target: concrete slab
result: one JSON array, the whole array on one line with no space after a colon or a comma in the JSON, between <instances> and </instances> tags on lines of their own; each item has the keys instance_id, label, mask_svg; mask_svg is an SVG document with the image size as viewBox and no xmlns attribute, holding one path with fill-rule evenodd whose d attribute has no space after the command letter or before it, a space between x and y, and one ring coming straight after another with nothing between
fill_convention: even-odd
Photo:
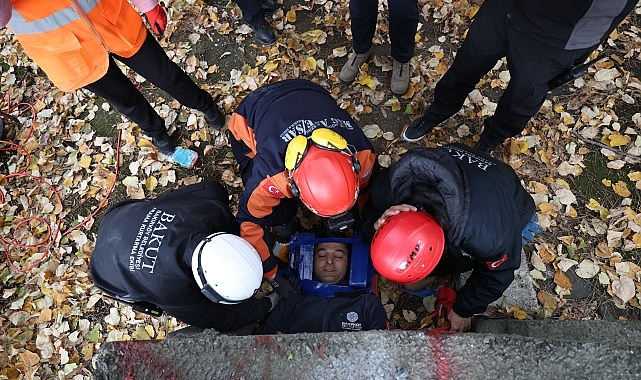
<instances>
[{"instance_id":1,"label":"concrete slab","mask_svg":"<svg viewBox=\"0 0 641 380\"><path fill-rule=\"evenodd\" d=\"M498 379L605 378L635 378L641 375L641 347L628 346L599 342L579 342L504 335L471 333L463 334L430 334L414 331L377 331L350 333L328 333L261 336L224 336L211 331L206 331L191 337L174 338L161 341L113 342L105 344L95 359L93 375L95 379L257 379L484 379L489 377Z\"/></svg>"},{"instance_id":2,"label":"concrete slab","mask_svg":"<svg viewBox=\"0 0 641 380\"><path fill-rule=\"evenodd\" d=\"M527 312L533 313L537 312L540 307L536 295L531 276L529 274L529 267L528 260L524 251L522 251L521 265L515 272L515 279L502 296L496 301L489 305L489 308L495 308L516 306ZM457 290L461 288L472 272L466 272L454 278L455 285Z\"/></svg>"},{"instance_id":3,"label":"concrete slab","mask_svg":"<svg viewBox=\"0 0 641 380\"><path fill-rule=\"evenodd\" d=\"M474 319L473 324L473 331L478 333L491 334L506 334L545 339L565 340L579 342L602 342L622 346L626 345L641 346L641 321L637 320L623 321L617 321L593 320L589 321L571 320L510 320L488 319Z\"/></svg>"}]
</instances>

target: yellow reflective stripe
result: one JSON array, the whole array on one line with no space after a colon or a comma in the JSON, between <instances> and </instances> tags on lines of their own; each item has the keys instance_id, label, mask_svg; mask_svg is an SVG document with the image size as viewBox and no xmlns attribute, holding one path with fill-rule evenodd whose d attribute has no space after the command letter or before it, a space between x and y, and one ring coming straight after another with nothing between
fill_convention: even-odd
<instances>
[{"instance_id":1,"label":"yellow reflective stripe","mask_svg":"<svg viewBox=\"0 0 641 380\"><path fill-rule=\"evenodd\" d=\"M30 21L26 21L19 12L14 9L13 8L12 17L8 25L13 31L17 35L40 33L51 31L59 28L71 22L79 19L80 17L73 7L68 7L53 13L46 17L36 20ZM80 0L77 3L80 8L83 12L88 13L97 5L100 0Z\"/></svg>"}]
</instances>

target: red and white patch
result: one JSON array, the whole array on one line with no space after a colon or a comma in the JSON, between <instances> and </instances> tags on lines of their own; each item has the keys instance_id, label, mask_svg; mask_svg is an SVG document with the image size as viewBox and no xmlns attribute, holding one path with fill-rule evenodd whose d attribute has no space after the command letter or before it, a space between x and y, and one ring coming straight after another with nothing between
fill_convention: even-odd
<instances>
[{"instance_id":1,"label":"red and white patch","mask_svg":"<svg viewBox=\"0 0 641 380\"><path fill-rule=\"evenodd\" d=\"M500 265L506 261L507 261L508 257L507 254L504 254L499 260L491 262L491 261L486 262L488 269L493 270L497 269Z\"/></svg>"},{"instance_id":2,"label":"red and white patch","mask_svg":"<svg viewBox=\"0 0 641 380\"><path fill-rule=\"evenodd\" d=\"M272 181L268 180L267 180L262 186L264 190L265 190L271 195L276 198L281 198L285 196Z\"/></svg>"}]
</instances>

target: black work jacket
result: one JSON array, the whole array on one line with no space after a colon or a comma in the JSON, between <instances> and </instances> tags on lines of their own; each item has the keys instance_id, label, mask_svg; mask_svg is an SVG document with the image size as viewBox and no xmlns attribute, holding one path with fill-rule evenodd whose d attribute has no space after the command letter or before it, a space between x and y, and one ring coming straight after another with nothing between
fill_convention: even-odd
<instances>
[{"instance_id":1,"label":"black work jacket","mask_svg":"<svg viewBox=\"0 0 641 380\"><path fill-rule=\"evenodd\" d=\"M167 313L191 325L203 328L213 328L223 331L232 330L255 321L268 312L271 305L269 299L252 299L236 305L226 305L213 303L204 296L192 274L191 263L193 252L202 239L215 232L239 233L238 225L228 205L228 192L218 183L197 183L166 193L154 199L129 200L116 204L105 214L99 227L96 245L89 263L93 283L108 295L129 302L147 302L157 305Z\"/></svg>"},{"instance_id":2,"label":"black work jacket","mask_svg":"<svg viewBox=\"0 0 641 380\"><path fill-rule=\"evenodd\" d=\"M389 170L376 177L371 185L371 198L364 212L363 234L370 240L373 235L373 224L388 207L398 204L411 204L433 215L444 229L446 243L444 255L467 256L474 260L474 268L470 277L458 293L453 310L462 317L468 317L485 310L488 305L499 298L514 279L514 271L520 266L522 245L521 232L532 216L535 209L533 199L522 186L518 177L511 167L485 154L463 145L456 144L438 148L418 148L408 151Z\"/></svg>"}]
</instances>

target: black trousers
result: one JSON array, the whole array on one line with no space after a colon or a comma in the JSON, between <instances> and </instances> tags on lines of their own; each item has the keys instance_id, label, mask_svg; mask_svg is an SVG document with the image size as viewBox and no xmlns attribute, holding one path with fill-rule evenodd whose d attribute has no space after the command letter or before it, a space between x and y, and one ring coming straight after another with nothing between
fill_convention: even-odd
<instances>
[{"instance_id":1,"label":"black trousers","mask_svg":"<svg viewBox=\"0 0 641 380\"><path fill-rule=\"evenodd\" d=\"M389 31L391 46L391 56L399 62L404 63L408 62L414 54L415 44L415 38L419 17L417 0L388 0L389 20ZM376 24L378 13L378 0L350 0L349 5L351 21L351 27L353 38L353 50L357 53L365 53L370 49L376 28Z\"/></svg>"},{"instance_id":2,"label":"black trousers","mask_svg":"<svg viewBox=\"0 0 641 380\"><path fill-rule=\"evenodd\" d=\"M578 63L582 63L597 46L575 50L565 50L544 44L524 33L515 25L503 4L504 0L485 0L475 18L462 45L458 50L453 64L437 84L435 89L433 102L424 113L424 117L429 124L435 125L444 121L460 110L465 99L484 75L492 69L499 59L506 57L511 78L507 87L500 98L494 115L484 121L485 129L480 137L487 142L497 144L510 137L518 135L525 127L530 118L536 114L542 105L549 90L547 83L565 70Z\"/></svg>"},{"instance_id":3,"label":"black trousers","mask_svg":"<svg viewBox=\"0 0 641 380\"><path fill-rule=\"evenodd\" d=\"M253 26L258 26L262 25L265 21L265 15L260 0L234 0L242 12L243 20L249 24Z\"/></svg>"},{"instance_id":4,"label":"black trousers","mask_svg":"<svg viewBox=\"0 0 641 380\"><path fill-rule=\"evenodd\" d=\"M136 87L124 74L115 63L114 58L123 63L158 87L166 92L187 107L205 112L216 110L217 106L208 92L198 87L182 69L168 58L165 52L152 35L147 31L147 37L139 50L132 56L128 58L122 57L115 54L110 54L108 72L98 80L83 87L104 98L120 112L132 121L138 124L147 136L153 138L167 136L164 120L157 113Z\"/></svg>"}]
</instances>

